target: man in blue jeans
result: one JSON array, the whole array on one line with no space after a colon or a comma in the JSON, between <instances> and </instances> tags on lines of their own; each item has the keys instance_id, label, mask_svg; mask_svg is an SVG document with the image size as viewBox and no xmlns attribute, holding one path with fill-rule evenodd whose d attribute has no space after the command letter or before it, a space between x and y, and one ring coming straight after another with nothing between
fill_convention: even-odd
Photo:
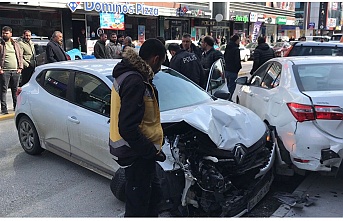
<instances>
[{"instance_id":1,"label":"man in blue jeans","mask_svg":"<svg viewBox=\"0 0 343 221\"><path fill-rule=\"evenodd\" d=\"M12 39L12 29L8 26L4 26L2 29L2 38L0 41L0 88L1 110L1 114L8 114L6 99L6 95L8 87L10 87L12 92L13 106L15 109L17 100L16 96L16 92L19 84L20 75L23 68L23 54L18 43Z\"/></svg>"},{"instance_id":2,"label":"man in blue jeans","mask_svg":"<svg viewBox=\"0 0 343 221\"><path fill-rule=\"evenodd\" d=\"M228 89L230 93L230 100L232 100L232 96L234 92L236 87L236 83L235 80L237 79L239 71L242 67L241 65L240 52L239 47L240 39L238 35L234 35L232 36L231 36L230 40L226 47L224 55L225 65L225 77L226 75Z\"/></svg>"}]
</instances>

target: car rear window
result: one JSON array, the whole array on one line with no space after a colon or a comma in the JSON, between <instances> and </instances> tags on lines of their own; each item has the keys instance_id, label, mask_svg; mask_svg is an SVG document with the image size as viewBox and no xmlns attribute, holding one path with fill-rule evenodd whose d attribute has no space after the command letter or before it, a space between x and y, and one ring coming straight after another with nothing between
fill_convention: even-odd
<instances>
[{"instance_id":1,"label":"car rear window","mask_svg":"<svg viewBox=\"0 0 343 221\"><path fill-rule=\"evenodd\" d=\"M339 90L343 90L343 64L339 63L330 63L326 64L314 64L298 65L294 65L293 68L298 87L302 91L324 91Z\"/></svg>"},{"instance_id":2,"label":"car rear window","mask_svg":"<svg viewBox=\"0 0 343 221\"><path fill-rule=\"evenodd\" d=\"M336 47L310 46L294 46L291 51L290 50L289 56L314 56L318 55L339 56L343 56L343 47Z\"/></svg>"}]
</instances>

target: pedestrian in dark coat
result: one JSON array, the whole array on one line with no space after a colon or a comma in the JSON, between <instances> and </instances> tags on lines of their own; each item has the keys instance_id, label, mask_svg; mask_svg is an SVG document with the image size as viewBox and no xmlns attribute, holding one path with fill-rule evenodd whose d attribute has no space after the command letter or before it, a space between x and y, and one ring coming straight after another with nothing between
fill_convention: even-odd
<instances>
[{"instance_id":1,"label":"pedestrian in dark coat","mask_svg":"<svg viewBox=\"0 0 343 221\"><path fill-rule=\"evenodd\" d=\"M100 35L100 39L95 43L94 48L94 56L98 59L105 59L106 57L106 50L105 45L106 47L107 34L103 33Z\"/></svg>"},{"instance_id":2,"label":"pedestrian in dark coat","mask_svg":"<svg viewBox=\"0 0 343 221\"><path fill-rule=\"evenodd\" d=\"M204 52L203 53L201 62L203 66L205 73L206 79L208 78L210 69L213 63L219 59L222 59L224 62L224 57L222 53L218 50L216 50L214 49L214 45L215 41L212 36L204 36L201 42L201 46Z\"/></svg>"},{"instance_id":3,"label":"pedestrian in dark coat","mask_svg":"<svg viewBox=\"0 0 343 221\"><path fill-rule=\"evenodd\" d=\"M205 84L206 84L204 71L200 62L200 61L195 54L182 49L180 47L177 43L173 43L168 46L168 50L169 50L172 57L169 67L179 72L203 88L205 88Z\"/></svg>"},{"instance_id":4,"label":"pedestrian in dark coat","mask_svg":"<svg viewBox=\"0 0 343 221\"><path fill-rule=\"evenodd\" d=\"M67 61L67 55L63 48L62 49L63 41L63 36L62 32L58 31L55 31L52 36L46 48L46 59L47 63L50 63L62 61Z\"/></svg>"},{"instance_id":5,"label":"pedestrian in dark coat","mask_svg":"<svg viewBox=\"0 0 343 221\"><path fill-rule=\"evenodd\" d=\"M156 172L156 161L164 161L166 158L162 150L163 138L163 132L160 117L160 112L158 104L158 92L152 81L155 74L161 69L161 65L165 59L166 50L164 45L157 39L148 39L142 45L138 55L134 49L129 47L123 52L123 59L114 67L112 75L114 79L111 95L110 134L109 138L110 152L115 158L119 165L125 167L125 217L158 217L158 204L161 200L162 190Z\"/></svg>"},{"instance_id":6,"label":"pedestrian in dark coat","mask_svg":"<svg viewBox=\"0 0 343 221\"><path fill-rule=\"evenodd\" d=\"M236 82L235 82L238 76L239 71L242 67L241 64L240 51L239 47L240 41L240 39L238 35L233 35L230 39L230 40L226 47L224 55L225 63L225 76L227 80L227 83L228 89L230 93L230 100L236 88Z\"/></svg>"},{"instance_id":7,"label":"pedestrian in dark coat","mask_svg":"<svg viewBox=\"0 0 343 221\"><path fill-rule=\"evenodd\" d=\"M182 37L182 43L180 45L181 49L183 49L189 52L193 53L197 56L200 61L202 57L202 50L197 46L193 43L192 44L191 35L189 34L184 34Z\"/></svg>"},{"instance_id":8,"label":"pedestrian in dark coat","mask_svg":"<svg viewBox=\"0 0 343 221\"><path fill-rule=\"evenodd\" d=\"M273 58L275 58L275 54L273 49L267 44L265 42L265 38L263 37L259 37L258 40L258 45L255 50L254 53L254 58L253 67L250 73L251 75L263 64L267 61Z\"/></svg>"}]
</instances>

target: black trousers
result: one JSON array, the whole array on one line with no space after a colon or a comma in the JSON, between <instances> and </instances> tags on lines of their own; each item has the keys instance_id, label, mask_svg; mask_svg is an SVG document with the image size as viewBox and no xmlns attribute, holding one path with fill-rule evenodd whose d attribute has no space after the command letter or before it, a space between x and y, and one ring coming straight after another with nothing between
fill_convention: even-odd
<instances>
[{"instance_id":1,"label":"black trousers","mask_svg":"<svg viewBox=\"0 0 343 221\"><path fill-rule=\"evenodd\" d=\"M2 74L0 74L0 85L1 89L0 93L1 103L1 111L3 112L7 112L7 103L6 99L7 89L10 88L11 88L13 102L13 106L14 108L16 107L17 99L16 94L19 82L20 74L17 73L17 70L12 70L14 71L4 71L4 73Z\"/></svg>"},{"instance_id":2,"label":"black trousers","mask_svg":"<svg viewBox=\"0 0 343 221\"><path fill-rule=\"evenodd\" d=\"M157 205L161 200L162 193L160 184L158 179L156 176L156 164L155 160L138 159L133 165L125 169L126 184L125 188L126 194L125 217L158 217L158 210Z\"/></svg>"},{"instance_id":3,"label":"black trousers","mask_svg":"<svg viewBox=\"0 0 343 221\"><path fill-rule=\"evenodd\" d=\"M19 85L20 87L27 83L30 79L33 73L34 69L34 68L30 66L28 67L23 69L21 73L21 81Z\"/></svg>"}]
</instances>

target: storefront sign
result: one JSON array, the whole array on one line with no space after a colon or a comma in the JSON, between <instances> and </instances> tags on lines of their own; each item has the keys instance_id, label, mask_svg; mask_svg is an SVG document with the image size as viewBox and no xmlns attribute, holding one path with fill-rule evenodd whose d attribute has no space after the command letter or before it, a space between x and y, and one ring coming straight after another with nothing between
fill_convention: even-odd
<instances>
[{"instance_id":1,"label":"storefront sign","mask_svg":"<svg viewBox=\"0 0 343 221\"><path fill-rule=\"evenodd\" d=\"M127 14L137 14L154 16L158 16L159 14L159 9L156 7L151 6L147 6L142 3L129 4L129 3L123 4L125 3L111 3L91 2L84 2L83 5L85 11L92 11L94 10L98 12L120 13ZM71 11L73 12L77 9L80 4L80 2L70 2L67 4Z\"/></svg>"},{"instance_id":2,"label":"storefront sign","mask_svg":"<svg viewBox=\"0 0 343 221\"><path fill-rule=\"evenodd\" d=\"M313 30L315 27L315 23L314 22L310 22L308 25L308 29Z\"/></svg>"},{"instance_id":3,"label":"storefront sign","mask_svg":"<svg viewBox=\"0 0 343 221\"><path fill-rule=\"evenodd\" d=\"M287 22L287 18L283 16L280 16L276 18L276 24L281 25L285 25Z\"/></svg>"},{"instance_id":4,"label":"storefront sign","mask_svg":"<svg viewBox=\"0 0 343 221\"><path fill-rule=\"evenodd\" d=\"M238 15L236 15L234 19L234 21L238 22L242 22L247 23L249 21L249 17L246 15L242 16Z\"/></svg>"},{"instance_id":5,"label":"storefront sign","mask_svg":"<svg viewBox=\"0 0 343 221\"><path fill-rule=\"evenodd\" d=\"M203 21L205 20L201 21L201 26L214 26L216 23L216 21L211 21L207 20Z\"/></svg>"},{"instance_id":6,"label":"storefront sign","mask_svg":"<svg viewBox=\"0 0 343 221\"><path fill-rule=\"evenodd\" d=\"M124 18L124 14L114 13L100 13L100 27L104 29L117 30L125 30Z\"/></svg>"},{"instance_id":7,"label":"storefront sign","mask_svg":"<svg viewBox=\"0 0 343 221\"><path fill-rule=\"evenodd\" d=\"M336 27L336 18L327 18L327 27L332 28Z\"/></svg>"},{"instance_id":8,"label":"storefront sign","mask_svg":"<svg viewBox=\"0 0 343 221\"><path fill-rule=\"evenodd\" d=\"M145 26L143 25L138 25L138 41L142 43L145 41Z\"/></svg>"}]
</instances>

